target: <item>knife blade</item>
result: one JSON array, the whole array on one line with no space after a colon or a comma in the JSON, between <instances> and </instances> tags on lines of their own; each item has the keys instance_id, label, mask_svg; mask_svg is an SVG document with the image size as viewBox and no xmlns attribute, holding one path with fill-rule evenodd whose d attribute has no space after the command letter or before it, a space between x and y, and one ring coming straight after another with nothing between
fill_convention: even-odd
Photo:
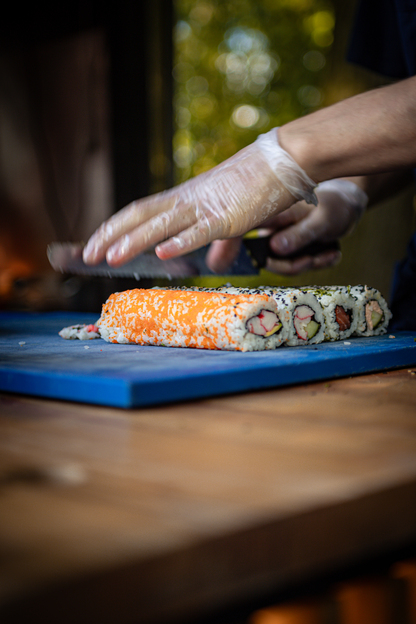
<instances>
[{"instance_id":1,"label":"knife blade","mask_svg":"<svg viewBox=\"0 0 416 624\"><path fill-rule=\"evenodd\" d=\"M47 249L48 260L54 269L63 273L72 274L111 277L133 277L138 280L142 278L168 278L166 279L216 275L207 266L205 260L208 247L202 248L180 257L164 260L158 258L153 250L149 250L137 256L129 262L119 267L111 267L106 261L94 266L86 265L82 258L83 245L79 244L67 243L51 243ZM260 271L254 264L244 246L241 246L240 254L234 263L227 271L226 275L255 275Z\"/></svg>"},{"instance_id":2,"label":"knife blade","mask_svg":"<svg viewBox=\"0 0 416 624\"><path fill-rule=\"evenodd\" d=\"M153 249L145 251L129 262L119 267L111 267L106 261L94 266L86 265L82 258L83 245L79 244L54 242L47 247L47 253L50 263L55 270L62 273L84 275L111 277L133 277L138 280L142 278L167 278L167 279L218 275L207 267L205 259L208 250L208 246L179 257L166 260L161 260L155 253ZM326 243L316 242L285 256L277 255L270 247L270 239L272 235L263 237L243 239L239 254L232 266L227 269L222 275L232 276L257 275L261 268L265 267L268 258L292 260L307 255L316 255L325 251L332 251L339 250L340 246L338 241Z\"/></svg>"}]
</instances>

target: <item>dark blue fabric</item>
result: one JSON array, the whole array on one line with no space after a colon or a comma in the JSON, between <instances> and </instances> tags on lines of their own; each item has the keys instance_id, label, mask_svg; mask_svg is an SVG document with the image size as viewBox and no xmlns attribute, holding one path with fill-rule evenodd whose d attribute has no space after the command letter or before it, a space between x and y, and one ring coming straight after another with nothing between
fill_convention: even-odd
<instances>
[{"instance_id":1,"label":"dark blue fabric","mask_svg":"<svg viewBox=\"0 0 416 624\"><path fill-rule=\"evenodd\" d=\"M416 75L416 0L361 0L358 7L355 24L352 34L348 60L391 78L404 79ZM408 246L406 258L397 264L394 275L390 303L393 314L390 330L416 330L416 234L414 234Z\"/></svg>"},{"instance_id":2,"label":"dark blue fabric","mask_svg":"<svg viewBox=\"0 0 416 624\"><path fill-rule=\"evenodd\" d=\"M416 330L416 234L414 234L408 246L407 253L407 257L396 266L392 289L391 300L391 308L393 315L393 319L390 326L391 330Z\"/></svg>"},{"instance_id":3,"label":"dark blue fabric","mask_svg":"<svg viewBox=\"0 0 416 624\"><path fill-rule=\"evenodd\" d=\"M361 0L358 7L355 24L352 34L348 60L389 77L399 79L409 77L416 74L416 0Z\"/></svg>"}]
</instances>

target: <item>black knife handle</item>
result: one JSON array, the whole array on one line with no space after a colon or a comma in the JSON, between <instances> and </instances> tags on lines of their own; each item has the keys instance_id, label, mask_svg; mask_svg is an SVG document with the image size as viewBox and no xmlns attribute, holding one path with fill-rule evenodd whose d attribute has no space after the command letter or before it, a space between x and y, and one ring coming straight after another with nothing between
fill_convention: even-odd
<instances>
[{"instance_id":1,"label":"black knife handle","mask_svg":"<svg viewBox=\"0 0 416 624\"><path fill-rule=\"evenodd\" d=\"M243 242L246 248L259 269L265 267L267 262L267 258L286 260L293 260L308 255L314 256L327 251L340 251L340 246L339 241L326 242L314 242L292 253L285 255L281 255L274 252L270 247L270 240L274 234L270 234L269 236L256 238L244 238Z\"/></svg>"}]
</instances>

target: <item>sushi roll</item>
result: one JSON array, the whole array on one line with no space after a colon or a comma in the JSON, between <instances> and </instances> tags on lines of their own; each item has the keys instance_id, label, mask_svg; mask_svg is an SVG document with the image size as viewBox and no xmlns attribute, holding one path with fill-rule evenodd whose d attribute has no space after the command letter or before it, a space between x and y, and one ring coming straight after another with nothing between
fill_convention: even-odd
<instances>
[{"instance_id":1,"label":"sushi roll","mask_svg":"<svg viewBox=\"0 0 416 624\"><path fill-rule=\"evenodd\" d=\"M322 307L325 323L325 341L329 341L344 340L351 336L357 329L358 315L355 298L350 295L350 287L344 286L308 286L303 289L314 294Z\"/></svg>"},{"instance_id":2,"label":"sushi roll","mask_svg":"<svg viewBox=\"0 0 416 624\"><path fill-rule=\"evenodd\" d=\"M350 293L355 300L358 314L358 320L356 329L353 335L362 336L378 336L386 333L388 325L392 317L392 314L385 300L377 289L363 285L358 285L350 288Z\"/></svg>"},{"instance_id":3,"label":"sushi roll","mask_svg":"<svg viewBox=\"0 0 416 624\"><path fill-rule=\"evenodd\" d=\"M102 338L112 343L134 343L144 345L249 351L255 351L275 348L281 344L279 333L282 325L278 315L275 301L266 294L254 295L243 294L239 295L202 291L165 289L135 289L111 295L103 307L101 317L97 323Z\"/></svg>"}]
</instances>

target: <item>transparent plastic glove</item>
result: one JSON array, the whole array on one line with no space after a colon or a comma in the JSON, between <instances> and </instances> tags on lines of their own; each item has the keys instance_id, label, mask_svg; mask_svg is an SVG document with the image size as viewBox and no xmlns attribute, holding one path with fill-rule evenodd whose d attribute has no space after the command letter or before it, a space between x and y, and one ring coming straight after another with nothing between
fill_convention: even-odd
<instances>
[{"instance_id":1,"label":"transparent plastic glove","mask_svg":"<svg viewBox=\"0 0 416 624\"><path fill-rule=\"evenodd\" d=\"M277 128L264 135L260 135L255 142L213 169L168 191L132 203L101 225L89 241L84 251L84 261L90 264L97 264L105 258L113 266L121 265L151 246L156 245L156 254L162 259L174 257L191 251L219 238L228 238L240 235L289 207L297 200L303 199L307 202L318 203L313 191L315 184L287 153L279 146Z\"/></svg>"},{"instance_id":2,"label":"transparent plastic glove","mask_svg":"<svg viewBox=\"0 0 416 624\"><path fill-rule=\"evenodd\" d=\"M302 201L293 205L283 212L266 221L262 226L273 232L277 231L270 241L270 245L274 252L283 256L293 253L314 242L332 242L351 233L361 218L368 202L368 196L356 184L347 180L338 179L321 183L316 188L318 206L311 206ZM294 259L268 259L267 269L283 275L294 275L312 269L324 268L335 265L341 258L341 252L333 250L324 252L315 256L300 256ZM238 249L238 241L225 241L216 241L212 244L207 257L207 263L213 271L222 272L232 263Z\"/></svg>"}]
</instances>

